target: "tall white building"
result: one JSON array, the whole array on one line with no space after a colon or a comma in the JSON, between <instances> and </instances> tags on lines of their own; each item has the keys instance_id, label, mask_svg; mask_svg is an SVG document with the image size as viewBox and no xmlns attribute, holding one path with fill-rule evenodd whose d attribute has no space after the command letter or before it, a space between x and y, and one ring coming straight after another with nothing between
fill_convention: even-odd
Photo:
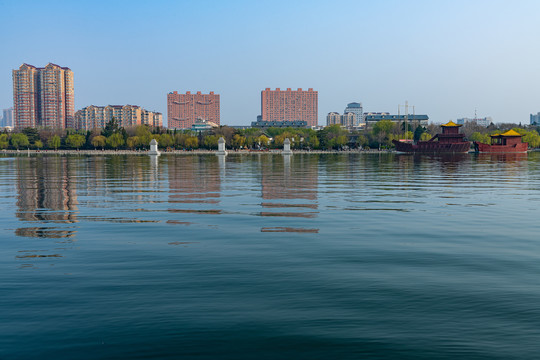
<instances>
[{"instance_id":1,"label":"tall white building","mask_svg":"<svg viewBox=\"0 0 540 360\"><path fill-rule=\"evenodd\" d=\"M344 114L351 113L355 114L356 116L356 122L353 126L358 126L366 124L363 115L363 108L362 103L354 102L348 104L344 111Z\"/></svg>"}]
</instances>

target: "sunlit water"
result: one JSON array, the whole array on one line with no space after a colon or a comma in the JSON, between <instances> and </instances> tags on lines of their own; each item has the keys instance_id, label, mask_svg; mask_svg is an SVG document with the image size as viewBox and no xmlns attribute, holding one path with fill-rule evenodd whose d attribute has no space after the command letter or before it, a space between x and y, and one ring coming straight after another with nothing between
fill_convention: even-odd
<instances>
[{"instance_id":1,"label":"sunlit water","mask_svg":"<svg viewBox=\"0 0 540 360\"><path fill-rule=\"evenodd\" d=\"M534 359L540 354L540 152L521 155L422 157L389 154L299 155L159 156L76 156L0 157L0 359L140 359L144 358L201 359Z\"/></svg>"}]
</instances>

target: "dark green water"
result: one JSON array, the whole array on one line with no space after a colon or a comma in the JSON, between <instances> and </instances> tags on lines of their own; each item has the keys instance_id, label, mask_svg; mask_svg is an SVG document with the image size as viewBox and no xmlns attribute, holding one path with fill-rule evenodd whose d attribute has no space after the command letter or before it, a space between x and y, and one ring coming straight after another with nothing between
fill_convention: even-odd
<instances>
[{"instance_id":1,"label":"dark green water","mask_svg":"<svg viewBox=\"0 0 540 360\"><path fill-rule=\"evenodd\" d=\"M145 156L75 157L0 157L0 359L535 359L540 355L540 153L520 155L418 157L386 154L362 155L226 156L162 156L157 159Z\"/></svg>"}]
</instances>

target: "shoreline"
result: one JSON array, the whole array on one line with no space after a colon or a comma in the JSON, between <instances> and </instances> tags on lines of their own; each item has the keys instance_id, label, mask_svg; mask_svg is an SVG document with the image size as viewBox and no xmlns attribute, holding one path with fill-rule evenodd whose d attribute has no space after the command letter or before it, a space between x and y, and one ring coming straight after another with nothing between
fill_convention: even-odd
<instances>
[{"instance_id":1,"label":"shoreline","mask_svg":"<svg viewBox=\"0 0 540 360\"><path fill-rule=\"evenodd\" d=\"M31 149L19 150L10 150L4 149L0 151L0 155L90 155L94 156L103 155L140 155L151 156L148 150L35 150ZM368 150L361 150L355 149L353 150L293 150L291 155L298 154L401 154L393 149L378 150L376 149ZM199 149L195 150L183 150L161 151L159 156L178 155L182 156L199 155L217 155L217 150L204 150ZM273 149L267 151L227 150L228 155L283 155L281 149ZM531 149L527 152L538 152L540 149ZM476 152L469 152L470 155ZM515 154L513 153L502 153L505 154Z\"/></svg>"},{"instance_id":2,"label":"shoreline","mask_svg":"<svg viewBox=\"0 0 540 360\"><path fill-rule=\"evenodd\" d=\"M143 155L150 156L147 150L35 150L31 149L19 150L5 150L0 150L0 154L13 155L41 155L45 154L60 155ZM395 153L394 150L356 150L310 150L293 150L292 154L368 154L391 153ZM212 154L217 155L217 150L198 150L183 150L161 151L159 155L210 155ZM263 154L278 155L282 155L282 150L277 149L267 151L227 150L228 155L259 155Z\"/></svg>"}]
</instances>

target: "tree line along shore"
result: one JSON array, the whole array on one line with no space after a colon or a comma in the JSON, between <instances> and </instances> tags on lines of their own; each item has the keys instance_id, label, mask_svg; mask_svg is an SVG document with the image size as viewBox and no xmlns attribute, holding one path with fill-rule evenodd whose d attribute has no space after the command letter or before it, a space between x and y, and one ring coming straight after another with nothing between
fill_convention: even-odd
<instances>
[{"instance_id":1,"label":"tree line along shore","mask_svg":"<svg viewBox=\"0 0 540 360\"><path fill-rule=\"evenodd\" d=\"M281 149L286 138L291 139L291 148L296 150L313 151L376 150L391 150L393 146L392 139L428 140L440 130L440 125L431 124L425 127L419 126L408 126L404 123L398 124L388 120L382 120L367 129L350 131L338 125L330 125L319 131L303 128L270 128L264 129L254 128L240 129L224 126L203 131L181 130L174 130L144 125L126 128L119 126L113 118L104 128L85 131L69 129L64 130L27 128L0 134L0 150L45 150L126 151L132 152L148 150L151 139L156 139L161 149L171 152L191 150L210 151L217 149L220 136L225 139L227 148L231 150L266 150ZM468 140L489 143L493 135L512 129L523 135L523 141L528 142L531 149L540 147L539 127L533 126L524 127L516 124L506 123L482 127L472 123L467 123L461 129Z\"/></svg>"}]
</instances>

